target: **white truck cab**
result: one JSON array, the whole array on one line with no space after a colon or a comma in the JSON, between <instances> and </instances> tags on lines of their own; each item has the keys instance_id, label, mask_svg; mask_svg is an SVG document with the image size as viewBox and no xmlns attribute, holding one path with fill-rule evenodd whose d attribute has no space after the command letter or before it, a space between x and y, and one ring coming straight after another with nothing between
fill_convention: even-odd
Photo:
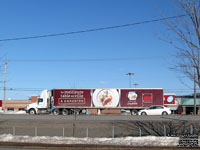
<instances>
[{"instance_id":1,"label":"white truck cab","mask_svg":"<svg viewBox=\"0 0 200 150\"><path fill-rule=\"evenodd\" d=\"M41 111L47 111L49 103L50 103L50 91L46 90L43 90L40 96L37 100L37 102L30 104L27 105L27 112L30 114L37 114Z\"/></svg>"}]
</instances>

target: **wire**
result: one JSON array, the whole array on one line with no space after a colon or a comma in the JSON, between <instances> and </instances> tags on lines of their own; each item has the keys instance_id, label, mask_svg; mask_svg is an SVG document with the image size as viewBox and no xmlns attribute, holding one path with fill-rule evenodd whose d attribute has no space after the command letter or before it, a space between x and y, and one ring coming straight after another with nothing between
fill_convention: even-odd
<instances>
[{"instance_id":1,"label":"wire","mask_svg":"<svg viewBox=\"0 0 200 150\"><path fill-rule=\"evenodd\" d=\"M137 57L121 58L105 58L89 59L8 59L5 61L10 62L84 62L99 61L127 61L140 60L149 59L153 59L157 60L158 59L162 59L170 57L171 56L149 56L147 57Z\"/></svg>"},{"instance_id":2,"label":"wire","mask_svg":"<svg viewBox=\"0 0 200 150\"><path fill-rule=\"evenodd\" d=\"M151 20L144 21L140 22L133 23L120 25L104 27L92 29L76 31L61 33L50 34L42 35L32 36L22 37L12 38L4 39L0 39L0 42L10 41L23 40L33 39L42 38L52 37L59 36L69 35L76 34L84 33L89 32L93 32L97 31L108 30L113 29L126 27L133 26L137 25L150 23L155 22L166 20L178 18L188 16L184 14L184 15L173 16L171 17L162 18Z\"/></svg>"},{"instance_id":3,"label":"wire","mask_svg":"<svg viewBox=\"0 0 200 150\"><path fill-rule=\"evenodd\" d=\"M45 89L46 88L6 88L7 91L41 91ZM3 91L5 89L1 88L0 87L0 91Z\"/></svg>"},{"instance_id":4,"label":"wire","mask_svg":"<svg viewBox=\"0 0 200 150\"><path fill-rule=\"evenodd\" d=\"M20 88L14 87L16 88L6 88L7 91L41 91L45 89L46 88L31 88L23 87L25 88ZM162 89L166 92L170 91L177 92L190 92L194 90L192 89ZM1 86L0 91L3 91L3 89ZM200 89L197 89L198 92ZM66 88L69 89L71 88ZM89 87L88 89L90 89ZM118 89L117 87L116 89Z\"/></svg>"}]
</instances>

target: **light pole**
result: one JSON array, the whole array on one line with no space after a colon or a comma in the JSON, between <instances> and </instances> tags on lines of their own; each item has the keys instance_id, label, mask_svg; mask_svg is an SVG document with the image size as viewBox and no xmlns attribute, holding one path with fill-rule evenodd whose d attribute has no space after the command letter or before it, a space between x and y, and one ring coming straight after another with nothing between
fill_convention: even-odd
<instances>
[{"instance_id":1,"label":"light pole","mask_svg":"<svg viewBox=\"0 0 200 150\"><path fill-rule=\"evenodd\" d=\"M135 86L136 89L136 86L140 85L137 83L132 84Z\"/></svg>"},{"instance_id":2,"label":"light pole","mask_svg":"<svg viewBox=\"0 0 200 150\"><path fill-rule=\"evenodd\" d=\"M135 74L130 72L129 73L125 74L129 76L129 86L131 89L131 76Z\"/></svg>"}]
</instances>

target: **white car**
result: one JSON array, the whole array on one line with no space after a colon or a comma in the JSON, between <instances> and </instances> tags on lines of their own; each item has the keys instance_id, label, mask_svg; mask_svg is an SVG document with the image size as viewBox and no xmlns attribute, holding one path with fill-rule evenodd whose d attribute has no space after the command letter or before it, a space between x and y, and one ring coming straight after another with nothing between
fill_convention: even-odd
<instances>
[{"instance_id":1,"label":"white car","mask_svg":"<svg viewBox=\"0 0 200 150\"><path fill-rule=\"evenodd\" d=\"M151 107L141 110L138 112L138 115L167 115L171 114L171 110L169 108L162 106L151 106Z\"/></svg>"}]
</instances>

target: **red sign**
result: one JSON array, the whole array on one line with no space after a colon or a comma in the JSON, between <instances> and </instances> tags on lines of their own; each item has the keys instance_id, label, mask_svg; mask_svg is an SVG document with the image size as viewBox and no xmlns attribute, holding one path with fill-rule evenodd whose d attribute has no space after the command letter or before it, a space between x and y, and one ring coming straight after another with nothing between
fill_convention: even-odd
<instances>
[{"instance_id":1,"label":"red sign","mask_svg":"<svg viewBox=\"0 0 200 150\"><path fill-rule=\"evenodd\" d=\"M2 107L2 100L0 100L0 107Z\"/></svg>"},{"instance_id":2,"label":"red sign","mask_svg":"<svg viewBox=\"0 0 200 150\"><path fill-rule=\"evenodd\" d=\"M175 95L173 94L165 94L164 97L164 104L175 104Z\"/></svg>"},{"instance_id":3,"label":"red sign","mask_svg":"<svg viewBox=\"0 0 200 150\"><path fill-rule=\"evenodd\" d=\"M76 106L90 107L91 105L91 90L87 89L54 89L54 106L73 106L78 107Z\"/></svg>"},{"instance_id":4,"label":"red sign","mask_svg":"<svg viewBox=\"0 0 200 150\"><path fill-rule=\"evenodd\" d=\"M152 101L152 95L150 94L143 94L143 101L147 102L148 101Z\"/></svg>"}]
</instances>

